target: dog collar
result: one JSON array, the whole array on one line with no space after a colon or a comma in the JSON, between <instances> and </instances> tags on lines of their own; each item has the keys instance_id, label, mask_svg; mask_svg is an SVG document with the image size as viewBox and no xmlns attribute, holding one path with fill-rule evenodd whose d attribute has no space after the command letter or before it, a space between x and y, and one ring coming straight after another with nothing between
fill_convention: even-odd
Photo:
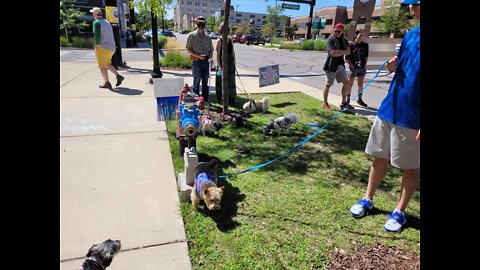
<instances>
[{"instance_id":1,"label":"dog collar","mask_svg":"<svg viewBox=\"0 0 480 270\"><path fill-rule=\"evenodd\" d=\"M103 264L103 263L98 261L97 258L93 257L90 257L86 259L89 260L93 261L99 265L100 265L101 268L105 270L105 268ZM77 270L84 270L84 268L82 265L81 267L76 269Z\"/></svg>"}]
</instances>

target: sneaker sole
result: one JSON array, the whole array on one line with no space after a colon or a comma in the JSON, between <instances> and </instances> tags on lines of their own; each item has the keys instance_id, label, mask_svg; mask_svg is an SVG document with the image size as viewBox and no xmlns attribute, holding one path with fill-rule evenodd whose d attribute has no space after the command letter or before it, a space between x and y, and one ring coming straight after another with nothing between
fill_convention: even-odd
<instances>
[{"instance_id":1,"label":"sneaker sole","mask_svg":"<svg viewBox=\"0 0 480 270\"><path fill-rule=\"evenodd\" d=\"M392 230L388 230L388 229L384 227L384 230L390 232L396 233L401 231L403 227L403 224L402 227L398 230L394 231Z\"/></svg>"}]
</instances>

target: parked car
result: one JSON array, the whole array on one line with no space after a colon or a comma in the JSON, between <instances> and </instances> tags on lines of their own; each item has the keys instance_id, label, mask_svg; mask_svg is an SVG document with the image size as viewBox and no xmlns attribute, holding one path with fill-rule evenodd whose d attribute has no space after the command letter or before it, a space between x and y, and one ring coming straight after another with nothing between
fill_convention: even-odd
<instances>
[{"instance_id":1,"label":"parked car","mask_svg":"<svg viewBox=\"0 0 480 270\"><path fill-rule=\"evenodd\" d=\"M213 39L218 39L220 36L220 34L215 32L212 32L208 35Z\"/></svg>"},{"instance_id":2,"label":"parked car","mask_svg":"<svg viewBox=\"0 0 480 270\"><path fill-rule=\"evenodd\" d=\"M249 35L241 35L240 40L239 38L239 43L242 44L248 41L247 40L247 39Z\"/></svg>"},{"instance_id":3,"label":"parked car","mask_svg":"<svg viewBox=\"0 0 480 270\"><path fill-rule=\"evenodd\" d=\"M176 37L171 31L167 30L164 32L161 30L157 30L157 32L158 36L159 36ZM147 30L145 34L144 35L149 43L152 37L152 30Z\"/></svg>"},{"instance_id":4,"label":"parked car","mask_svg":"<svg viewBox=\"0 0 480 270\"><path fill-rule=\"evenodd\" d=\"M248 35L244 35L241 37L239 42L242 44L245 43L247 43L247 45L254 44L258 45L261 44L265 45L265 38L259 34L252 34Z\"/></svg>"},{"instance_id":5,"label":"parked car","mask_svg":"<svg viewBox=\"0 0 480 270\"><path fill-rule=\"evenodd\" d=\"M238 42L240 42L240 40L242 36L241 34L236 34L234 35L233 35L232 39L233 43Z\"/></svg>"},{"instance_id":6,"label":"parked car","mask_svg":"<svg viewBox=\"0 0 480 270\"><path fill-rule=\"evenodd\" d=\"M183 30L178 33L182 34L187 34L190 32L187 30Z\"/></svg>"},{"instance_id":7,"label":"parked car","mask_svg":"<svg viewBox=\"0 0 480 270\"><path fill-rule=\"evenodd\" d=\"M301 38L293 40L294 43L299 44L303 43L305 39L306 38Z\"/></svg>"},{"instance_id":8,"label":"parked car","mask_svg":"<svg viewBox=\"0 0 480 270\"><path fill-rule=\"evenodd\" d=\"M265 45L265 39L262 35L258 34L251 34L248 39L249 42L253 44L259 45L260 44Z\"/></svg>"}]
</instances>

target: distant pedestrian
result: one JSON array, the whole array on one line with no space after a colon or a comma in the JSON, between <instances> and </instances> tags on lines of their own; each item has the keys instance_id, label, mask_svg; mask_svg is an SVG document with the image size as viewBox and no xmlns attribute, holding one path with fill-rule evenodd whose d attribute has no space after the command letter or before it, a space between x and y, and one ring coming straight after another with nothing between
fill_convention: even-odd
<instances>
[{"instance_id":1,"label":"distant pedestrian","mask_svg":"<svg viewBox=\"0 0 480 270\"><path fill-rule=\"evenodd\" d=\"M195 19L197 30L189 34L187 38L186 47L187 51L190 55L192 60L193 88L194 93L200 95L200 80L202 83L202 95L206 103L209 99L209 88L208 81L210 74L210 64L212 61L213 51L212 38L205 34L206 21L203 16L199 16Z\"/></svg>"},{"instance_id":2,"label":"distant pedestrian","mask_svg":"<svg viewBox=\"0 0 480 270\"><path fill-rule=\"evenodd\" d=\"M367 104L363 101L362 97L362 93L360 93L363 88L364 80L366 73L366 67L368 59L369 49L368 43L364 42L364 29L360 29L355 31L355 37L354 41L350 43L350 55L346 56L345 59L348 64L350 69L349 78L349 89L347 95L347 102L350 103L350 99L351 93L355 79L357 77L358 85L358 98L357 103L362 106L367 107Z\"/></svg>"},{"instance_id":3,"label":"distant pedestrian","mask_svg":"<svg viewBox=\"0 0 480 270\"><path fill-rule=\"evenodd\" d=\"M233 43L232 39L228 36L227 55L227 62L229 69L228 75L223 72L222 44L222 37L221 35L216 45L216 53L218 66L222 76L228 76L228 94L229 104L235 104L237 95L236 91L235 76L235 55ZM216 93L218 103L222 102L222 80L220 83L216 83ZM219 31L222 36L224 31L223 28L223 21L219 26ZM216 76L220 77L221 80L221 76Z\"/></svg>"},{"instance_id":4,"label":"distant pedestrian","mask_svg":"<svg viewBox=\"0 0 480 270\"><path fill-rule=\"evenodd\" d=\"M335 79L336 79L338 83L342 83L342 100L341 109L346 103L346 96L348 88L348 76L345 69L344 62L345 64L344 57L345 56L350 54L350 49L348 40L344 36L344 23L337 23L334 27L334 33L327 39L327 43L326 47L328 55L325 63L323 69L326 73L326 84L324 88L323 94L324 100L323 108L329 110L331 109L328 103L328 98L329 90Z\"/></svg>"},{"instance_id":5,"label":"distant pedestrian","mask_svg":"<svg viewBox=\"0 0 480 270\"><path fill-rule=\"evenodd\" d=\"M359 218L364 216L365 212L373 208L373 197L376 190L387 173L389 161L394 166L403 170L403 175L400 193L400 200L384 225L384 230L392 232L398 232L406 222L405 210L420 181L420 25L408 32L403 39L398 55L389 60L387 67L389 71L396 71L387 95L382 102L372 127L365 151L374 157L369 176L367 190L364 197L351 207L350 212L353 217ZM417 20L420 20L420 0L403 0L402 6L408 5Z\"/></svg>"},{"instance_id":6,"label":"distant pedestrian","mask_svg":"<svg viewBox=\"0 0 480 270\"><path fill-rule=\"evenodd\" d=\"M108 21L103 18L102 11L99 7L94 7L91 11L95 20L93 23L93 29L95 45L95 53L99 68L102 76L105 82L104 84L98 87L103 88L113 89L109 79L107 70L109 70L116 75L117 83L116 81L116 86L120 86L125 77L120 75L113 65L111 65L111 61L112 57L115 52L116 48L114 40L113 30L111 25Z\"/></svg>"}]
</instances>

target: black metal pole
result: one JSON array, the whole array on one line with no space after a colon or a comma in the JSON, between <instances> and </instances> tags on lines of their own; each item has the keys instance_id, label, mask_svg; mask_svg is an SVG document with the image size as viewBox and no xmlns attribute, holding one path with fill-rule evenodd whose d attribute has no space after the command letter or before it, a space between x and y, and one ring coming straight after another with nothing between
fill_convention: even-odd
<instances>
[{"instance_id":1,"label":"black metal pole","mask_svg":"<svg viewBox=\"0 0 480 270\"><path fill-rule=\"evenodd\" d=\"M310 9L308 26L307 31L307 39L310 39L311 37L312 20L313 15L313 11L315 4L315 0L311 0L313 1L310 4Z\"/></svg>"},{"instance_id":2,"label":"black metal pole","mask_svg":"<svg viewBox=\"0 0 480 270\"><path fill-rule=\"evenodd\" d=\"M153 69L151 74L152 78L162 78L163 75L160 69L159 58L158 37L157 17L154 13L152 8L151 10L152 24L152 35L153 55L153 63L154 61ZM153 83L153 80L150 80L150 83Z\"/></svg>"},{"instance_id":3,"label":"black metal pole","mask_svg":"<svg viewBox=\"0 0 480 270\"><path fill-rule=\"evenodd\" d=\"M136 34L136 26L135 13L134 8L131 8L130 11L130 21L131 25L132 43L133 47L138 47L137 43Z\"/></svg>"}]
</instances>

